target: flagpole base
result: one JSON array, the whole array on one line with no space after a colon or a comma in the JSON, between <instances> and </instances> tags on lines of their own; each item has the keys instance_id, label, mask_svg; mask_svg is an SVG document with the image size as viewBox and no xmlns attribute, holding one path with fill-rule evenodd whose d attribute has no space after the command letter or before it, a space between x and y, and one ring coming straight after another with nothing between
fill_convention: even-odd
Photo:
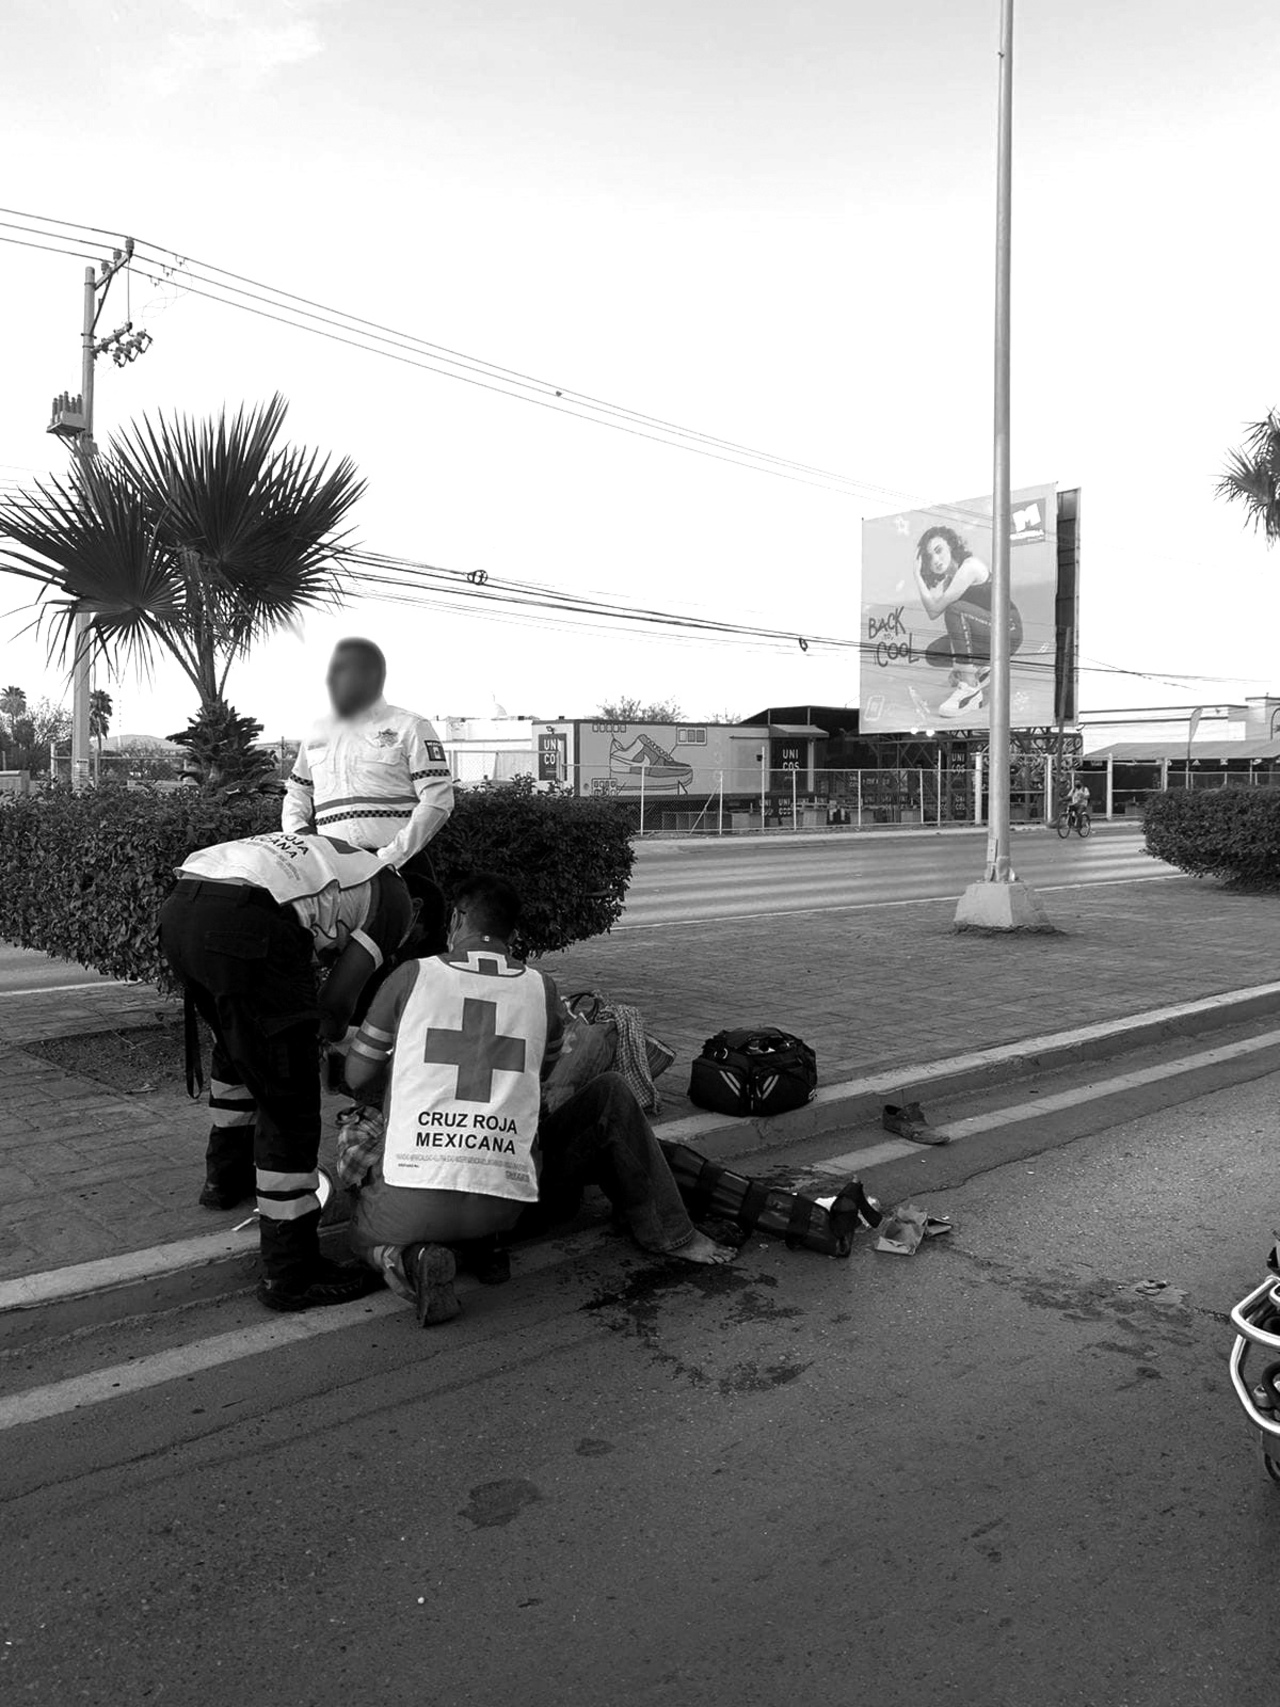
<instances>
[{"instance_id":1,"label":"flagpole base","mask_svg":"<svg viewBox=\"0 0 1280 1707\"><path fill-rule=\"evenodd\" d=\"M1052 933L1056 930L1049 919L1039 895L1019 878L1006 881L987 880L972 884L964 892L957 906L954 925L957 931Z\"/></svg>"}]
</instances>

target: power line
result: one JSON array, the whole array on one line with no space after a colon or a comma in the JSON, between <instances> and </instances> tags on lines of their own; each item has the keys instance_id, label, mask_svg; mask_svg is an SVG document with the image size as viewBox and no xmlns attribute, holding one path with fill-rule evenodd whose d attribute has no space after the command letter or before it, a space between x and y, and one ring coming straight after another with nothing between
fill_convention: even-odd
<instances>
[{"instance_id":1,"label":"power line","mask_svg":"<svg viewBox=\"0 0 1280 1707\"><path fill-rule=\"evenodd\" d=\"M863 493L894 501L915 498L909 493L789 458L639 411L473 356L275 287L141 238L136 246L175 260L190 276L180 280L135 269L149 280L361 349L612 429L797 482L856 496ZM101 228L1 208L17 217L117 237ZM989 516L961 505L932 505L931 509L989 523ZM147 254L138 259L155 267L163 263Z\"/></svg>"}]
</instances>

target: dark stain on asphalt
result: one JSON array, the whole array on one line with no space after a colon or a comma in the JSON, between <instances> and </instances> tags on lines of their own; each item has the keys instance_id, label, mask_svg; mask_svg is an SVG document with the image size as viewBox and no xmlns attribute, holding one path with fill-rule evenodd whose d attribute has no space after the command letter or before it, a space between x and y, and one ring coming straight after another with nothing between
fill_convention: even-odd
<instances>
[{"instance_id":1,"label":"dark stain on asphalt","mask_svg":"<svg viewBox=\"0 0 1280 1707\"><path fill-rule=\"evenodd\" d=\"M773 1388L786 1385L800 1377L810 1365L806 1363L779 1363L762 1368L756 1363L748 1362L738 1366L718 1382L719 1390L723 1396L767 1391Z\"/></svg>"},{"instance_id":2,"label":"dark stain on asphalt","mask_svg":"<svg viewBox=\"0 0 1280 1707\"><path fill-rule=\"evenodd\" d=\"M687 1300L691 1291L709 1299L731 1298L737 1314L729 1319L737 1324L791 1312L771 1309L760 1288L773 1289L779 1284L776 1276L765 1274L749 1275L729 1265L679 1266L663 1262L631 1271L621 1286L600 1292L579 1306L580 1312L599 1315L609 1331L637 1338L654 1359L698 1388L713 1385L706 1370L677 1356L661 1344L659 1330L662 1311L668 1300ZM726 1391L749 1391L757 1388L730 1386ZM770 1378L762 1384L767 1387L778 1383Z\"/></svg>"},{"instance_id":3,"label":"dark stain on asphalt","mask_svg":"<svg viewBox=\"0 0 1280 1707\"><path fill-rule=\"evenodd\" d=\"M470 1490L468 1505L461 1509L458 1515L469 1520L478 1528L504 1526L513 1520L527 1507L542 1500L544 1496L532 1482L518 1478L508 1478L480 1484Z\"/></svg>"},{"instance_id":4,"label":"dark stain on asphalt","mask_svg":"<svg viewBox=\"0 0 1280 1707\"><path fill-rule=\"evenodd\" d=\"M601 1439L589 1438L584 1438L577 1443L575 1450L577 1454L586 1457L600 1457L608 1454L615 1450L613 1443Z\"/></svg>"}]
</instances>

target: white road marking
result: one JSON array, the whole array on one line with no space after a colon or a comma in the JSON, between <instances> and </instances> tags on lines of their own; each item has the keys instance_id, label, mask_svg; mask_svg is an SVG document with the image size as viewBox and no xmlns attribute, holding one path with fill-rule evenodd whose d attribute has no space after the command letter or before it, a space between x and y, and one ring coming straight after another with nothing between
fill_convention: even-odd
<instances>
[{"instance_id":1,"label":"white road marking","mask_svg":"<svg viewBox=\"0 0 1280 1707\"><path fill-rule=\"evenodd\" d=\"M405 1300L383 1291L348 1304L290 1315L280 1315L151 1355L0 1398L0 1431L52 1418L143 1391L226 1364L299 1343L402 1311L406 1316L406 1327L416 1332ZM606 1230L589 1229L577 1234L530 1246L519 1253L516 1283L562 1263L591 1255L594 1247L616 1242ZM477 1290L480 1284L470 1277L459 1276L459 1293Z\"/></svg>"},{"instance_id":2,"label":"white road marking","mask_svg":"<svg viewBox=\"0 0 1280 1707\"><path fill-rule=\"evenodd\" d=\"M1273 998L1280 994L1280 982L1242 989L1061 1032L1022 1040L982 1051L892 1070L819 1088L809 1107L884 1095L910 1085L916 1092L926 1092L931 1084L984 1067L996 1067L1054 1051L1083 1047L1100 1040L1118 1038L1153 1025L1168 1025L1190 1017L1199 1017L1254 999ZM725 1116L707 1113L662 1123L657 1129L662 1138L684 1142L708 1132L725 1129ZM745 1118L740 1123L745 1137L751 1130L761 1137L769 1131L770 1121ZM778 1137L804 1137L802 1132L785 1124L792 1116L779 1116ZM913 1153L921 1147L910 1146Z\"/></svg>"},{"instance_id":3,"label":"white road marking","mask_svg":"<svg viewBox=\"0 0 1280 1707\"><path fill-rule=\"evenodd\" d=\"M26 988L12 989L0 989L0 997L15 997L77 992L123 987L132 980L88 980L76 984L54 985L40 985Z\"/></svg>"},{"instance_id":4,"label":"white road marking","mask_svg":"<svg viewBox=\"0 0 1280 1707\"><path fill-rule=\"evenodd\" d=\"M1086 1103L1146 1086L1280 1046L1280 1029L1245 1040L1044 1097L1034 1098L963 1120L939 1125L936 1130L948 1137L952 1144L969 1137L1045 1115L1063 1112ZM842 1173L866 1168L911 1155L919 1156L932 1148L896 1138L882 1143L846 1153L809 1165L815 1171Z\"/></svg>"},{"instance_id":5,"label":"white road marking","mask_svg":"<svg viewBox=\"0 0 1280 1707\"><path fill-rule=\"evenodd\" d=\"M901 899L850 902L791 909L774 909L769 906L767 897L762 896L760 907L750 912L718 914L694 918L678 917L649 922L622 923L614 926L610 934L614 936L626 932L749 921L760 917L770 920L830 912L925 905L959 900L958 892ZM1032 883L1037 892L1055 892L1076 889L1173 880L1182 874L1174 872L1156 872L1141 875L1053 884Z\"/></svg>"},{"instance_id":6,"label":"white road marking","mask_svg":"<svg viewBox=\"0 0 1280 1707\"><path fill-rule=\"evenodd\" d=\"M0 1313L118 1288L133 1281L153 1279L180 1270L199 1267L227 1256L253 1251L257 1244L256 1224L252 1232L226 1231L192 1238L0 1282Z\"/></svg>"},{"instance_id":7,"label":"white road marking","mask_svg":"<svg viewBox=\"0 0 1280 1707\"><path fill-rule=\"evenodd\" d=\"M208 1370L220 1364L308 1340L402 1308L401 1301L389 1293L370 1296L351 1304L275 1318L126 1363L108 1367L0 1399L0 1431L53 1417Z\"/></svg>"}]
</instances>

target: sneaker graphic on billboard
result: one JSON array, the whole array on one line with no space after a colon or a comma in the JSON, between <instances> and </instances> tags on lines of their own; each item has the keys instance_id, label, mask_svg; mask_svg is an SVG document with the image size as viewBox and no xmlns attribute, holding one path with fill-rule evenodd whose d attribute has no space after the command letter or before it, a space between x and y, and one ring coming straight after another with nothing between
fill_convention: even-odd
<instances>
[{"instance_id":1,"label":"sneaker graphic on billboard","mask_svg":"<svg viewBox=\"0 0 1280 1707\"><path fill-rule=\"evenodd\" d=\"M938 711L941 716L958 718L982 710L986 704L986 688L990 673L989 669L980 672L978 682L962 681L956 685L950 696L939 705Z\"/></svg>"},{"instance_id":2,"label":"sneaker graphic on billboard","mask_svg":"<svg viewBox=\"0 0 1280 1707\"><path fill-rule=\"evenodd\" d=\"M646 792L686 793L693 777L692 767L674 757L647 734L638 733L630 743L625 745L615 735L611 743L609 765L612 776L618 780L622 790L639 792L642 774Z\"/></svg>"}]
</instances>

